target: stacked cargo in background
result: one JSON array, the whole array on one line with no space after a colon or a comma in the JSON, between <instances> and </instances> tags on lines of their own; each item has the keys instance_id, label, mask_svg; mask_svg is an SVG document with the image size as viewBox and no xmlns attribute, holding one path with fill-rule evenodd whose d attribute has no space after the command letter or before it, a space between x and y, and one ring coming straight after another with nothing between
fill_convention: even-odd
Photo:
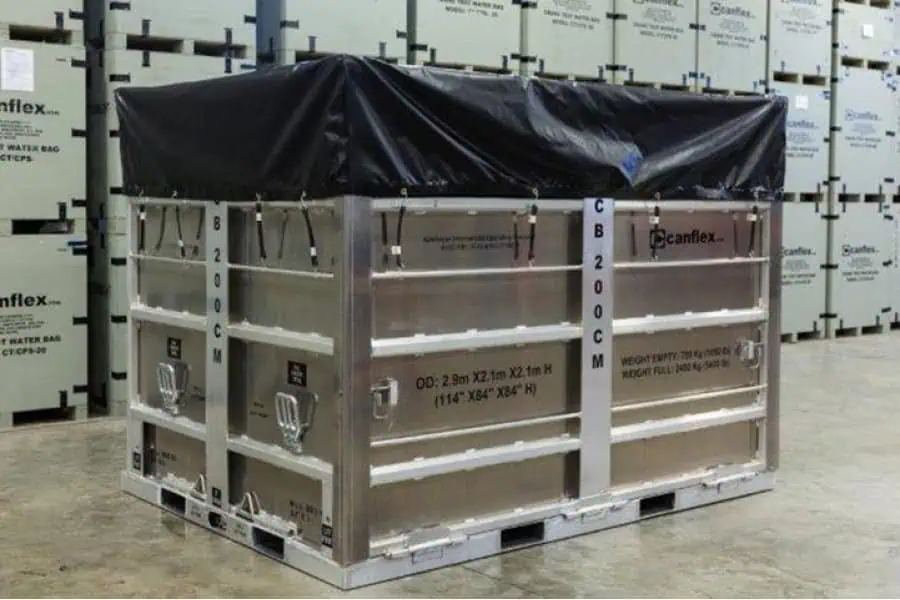
<instances>
[{"instance_id":1,"label":"stacked cargo in background","mask_svg":"<svg viewBox=\"0 0 900 600\"><path fill-rule=\"evenodd\" d=\"M830 334L843 335L884 332L893 317L892 299L894 239L894 227L890 205L896 189L896 137L897 127L896 82L894 71L894 6L887 0L869 0L865 2L836 2L833 27L834 48L832 74L832 152L830 164L830 192L827 214L829 243L827 263L826 325Z\"/></svg>"},{"instance_id":2,"label":"stacked cargo in background","mask_svg":"<svg viewBox=\"0 0 900 600\"><path fill-rule=\"evenodd\" d=\"M770 4L767 80L769 92L788 98L786 175L784 185L784 235L782 253L782 332L788 340L818 338L824 335L826 315L825 305L826 291L828 187L831 126L832 6L820 0L784 0Z\"/></svg>"},{"instance_id":3,"label":"stacked cargo in background","mask_svg":"<svg viewBox=\"0 0 900 600\"><path fill-rule=\"evenodd\" d=\"M393 63L405 63L407 59L407 0L401 0L260 0L258 38L260 54L276 64L291 64L322 55L347 54L380 58Z\"/></svg>"},{"instance_id":4,"label":"stacked cargo in background","mask_svg":"<svg viewBox=\"0 0 900 600\"><path fill-rule=\"evenodd\" d=\"M127 245L125 241L127 201L123 194L117 118L114 108L114 91L123 86L153 86L218 77L256 69L256 0L138 0L128 3L88 0L86 8L90 41L89 62L89 167L88 200L90 222L95 224L90 241L94 259L90 275L91 394L101 411L120 415L127 405L127 327L128 299L126 285ZM167 215L169 229L153 241L156 252L165 253L166 248L191 242L195 232L185 230L182 240L181 215Z\"/></svg>"},{"instance_id":5,"label":"stacked cargo in background","mask_svg":"<svg viewBox=\"0 0 900 600\"><path fill-rule=\"evenodd\" d=\"M85 138L85 52L83 42L83 12L80 0L31 0L24 2L5 0L0 5L0 180L0 252L6 258L0 265L4 287L0 294L0 375L4 382L4 393L0 401L0 428L47 417L82 418L87 415L87 285Z\"/></svg>"}]
</instances>

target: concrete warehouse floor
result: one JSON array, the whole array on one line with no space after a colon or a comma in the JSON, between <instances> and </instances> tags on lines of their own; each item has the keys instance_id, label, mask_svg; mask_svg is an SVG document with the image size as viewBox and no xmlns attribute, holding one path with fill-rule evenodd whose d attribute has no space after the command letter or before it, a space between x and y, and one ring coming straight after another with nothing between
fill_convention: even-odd
<instances>
[{"instance_id":1,"label":"concrete warehouse floor","mask_svg":"<svg viewBox=\"0 0 900 600\"><path fill-rule=\"evenodd\" d=\"M900 333L785 346L783 352L782 468L777 491L562 542L526 550L355 591L351 596L484 597L502 596L603 597L665 596L672 597L897 597L900 593L900 378ZM0 433L0 595L16 597L53 596L84 597L337 597L343 593L123 494L117 488L118 472L124 460L124 429L122 421L106 420L83 424L65 424Z\"/></svg>"}]
</instances>

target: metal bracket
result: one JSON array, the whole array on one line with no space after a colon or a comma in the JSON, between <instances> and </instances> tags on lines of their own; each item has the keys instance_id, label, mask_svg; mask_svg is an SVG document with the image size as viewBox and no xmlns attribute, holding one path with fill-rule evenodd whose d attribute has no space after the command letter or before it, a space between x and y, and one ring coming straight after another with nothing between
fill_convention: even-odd
<instances>
[{"instance_id":1,"label":"metal bracket","mask_svg":"<svg viewBox=\"0 0 900 600\"><path fill-rule=\"evenodd\" d=\"M391 378L386 378L381 380L371 389L371 393L373 404L373 417L377 420L382 421L389 420L394 410L399 402L399 385L397 381Z\"/></svg>"},{"instance_id":2,"label":"metal bracket","mask_svg":"<svg viewBox=\"0 0 900 600\"><path fill-rule=\"evenodd\" d=\"M185 395L188 385L190 373L190 366L182 361L160 362L157 367L157 382L163 403L163 410L176 417L185 403Z\"/></svg>"},{"instance_id":3,"label":"metal bracket","mask_svg":"<svg viewBox=\"0 0 900 600\"><path fill-rule=\"evenodd\" d=\"M426 559L430 557L439 558L444 548L460 545L468 540L468 536L464 534L454 534L448 527L438 527L412 532L404 539L403 545L385 550L384 556L389 559L398 559L412 556Z\"/></svg>"},{"instance_id":4,"label":"metal bracket","mask_svg":"<svg viewBox=\"0 0 900 600\"><path fill-rule=\"evenodd\" d=\"M283 437L284 446L292 452L299 454L303 453L303 444L306 435L312 426L319 397L313 393L304 391L299 393L300 399L295 395L284 392L276 393L275 398L276 420Z\"/></svg>"},{"instance_id":5,"label":"metal bracket","mask_svg":"<svg viewBox=\"0 0 900 600\"><path fill-rule=\"evenodd\" d=\"M606 519L612 512L616 512L625 508L631 502L627 500L620 500L622 501L612 502L608 501L603 503L584 507L574 510L564 512L563 517L567 520L579 519L584 522L588 522Z\"/></svg>"},{"instance_id":6,"label":"metal bracket","mask_svg":"<svg viewBox=\"0 0 900 600\"><path fill-rule=\"evenodd\" d=\"M255 492L246 492L239 506L236 511L237 516L249 521L253 521L256 516L261 512L261 506L258 497Z\"/></svg>"},{"instance_id":7,"label":"metal bracket","mask_svg":"<svg viewBox=\"0 0 900 600\"><path fill-rule=\"evenodd\" d=\"M191 496L201 501L205 501L207 497L207 482L206 478L204 474L200 474L196 483L190 492Z\"/></svg>"},{"instance_id":8,"label":"metal bracket","mask_svg":"<svg viewBox=\"0 0 900 600\"><path fill-rule=\"evenodd\" d=\"M765 345L764 343L742 338L737 341L735 349L735 353L739 360L750 368L759 368L762 358L762 352Z\"/></svg>"}]
</instances>

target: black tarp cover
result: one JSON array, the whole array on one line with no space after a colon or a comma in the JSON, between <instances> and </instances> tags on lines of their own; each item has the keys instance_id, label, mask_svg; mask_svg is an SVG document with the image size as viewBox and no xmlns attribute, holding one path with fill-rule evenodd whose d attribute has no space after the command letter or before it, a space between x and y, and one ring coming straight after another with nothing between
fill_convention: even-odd
<instances>
[{"instance_id":1,"label":"black tarp cover","mask_svg":"<svg viewBox=\"0 0 900 600\"><path fill-rule=\"evenodd\" d=\"M389 65L379 61L346 56L335 56L296 65L205 81L150 88L123 88L115 91L126 194L232 200L314 198L353 194L377 197L397 197L404 189L409 196L493 196L577 198L604 195L638 198L687 199L767 199L778 194L784 182L786 101L782 98L710 96L599 84L585 84Z\"/></svg>"}]
</instances>

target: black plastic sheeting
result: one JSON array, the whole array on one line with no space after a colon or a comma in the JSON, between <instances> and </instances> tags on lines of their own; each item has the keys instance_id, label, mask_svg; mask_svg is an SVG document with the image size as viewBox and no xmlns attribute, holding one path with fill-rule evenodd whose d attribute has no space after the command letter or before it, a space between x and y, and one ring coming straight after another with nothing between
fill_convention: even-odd
<instances>
[{"instance_id":1,"label":"black plastic sheeting","mask_svg":"<svg viewBox=\"0 0 900 600\"><path fill-rule=\"evenodd\" d=\"M784 98L711 96L600 84L586 84L420 68L397 67L376 60L336 56L285 67L205 81L152 88L123 88L115 91L126 194L228 200L323 198L347 195L398 197L403 189L410 197L441 196L576 198L609 195L620 197L676 199L769 199L777 195L784 182L786 102Z\"/></svg>"}]
</instances>

